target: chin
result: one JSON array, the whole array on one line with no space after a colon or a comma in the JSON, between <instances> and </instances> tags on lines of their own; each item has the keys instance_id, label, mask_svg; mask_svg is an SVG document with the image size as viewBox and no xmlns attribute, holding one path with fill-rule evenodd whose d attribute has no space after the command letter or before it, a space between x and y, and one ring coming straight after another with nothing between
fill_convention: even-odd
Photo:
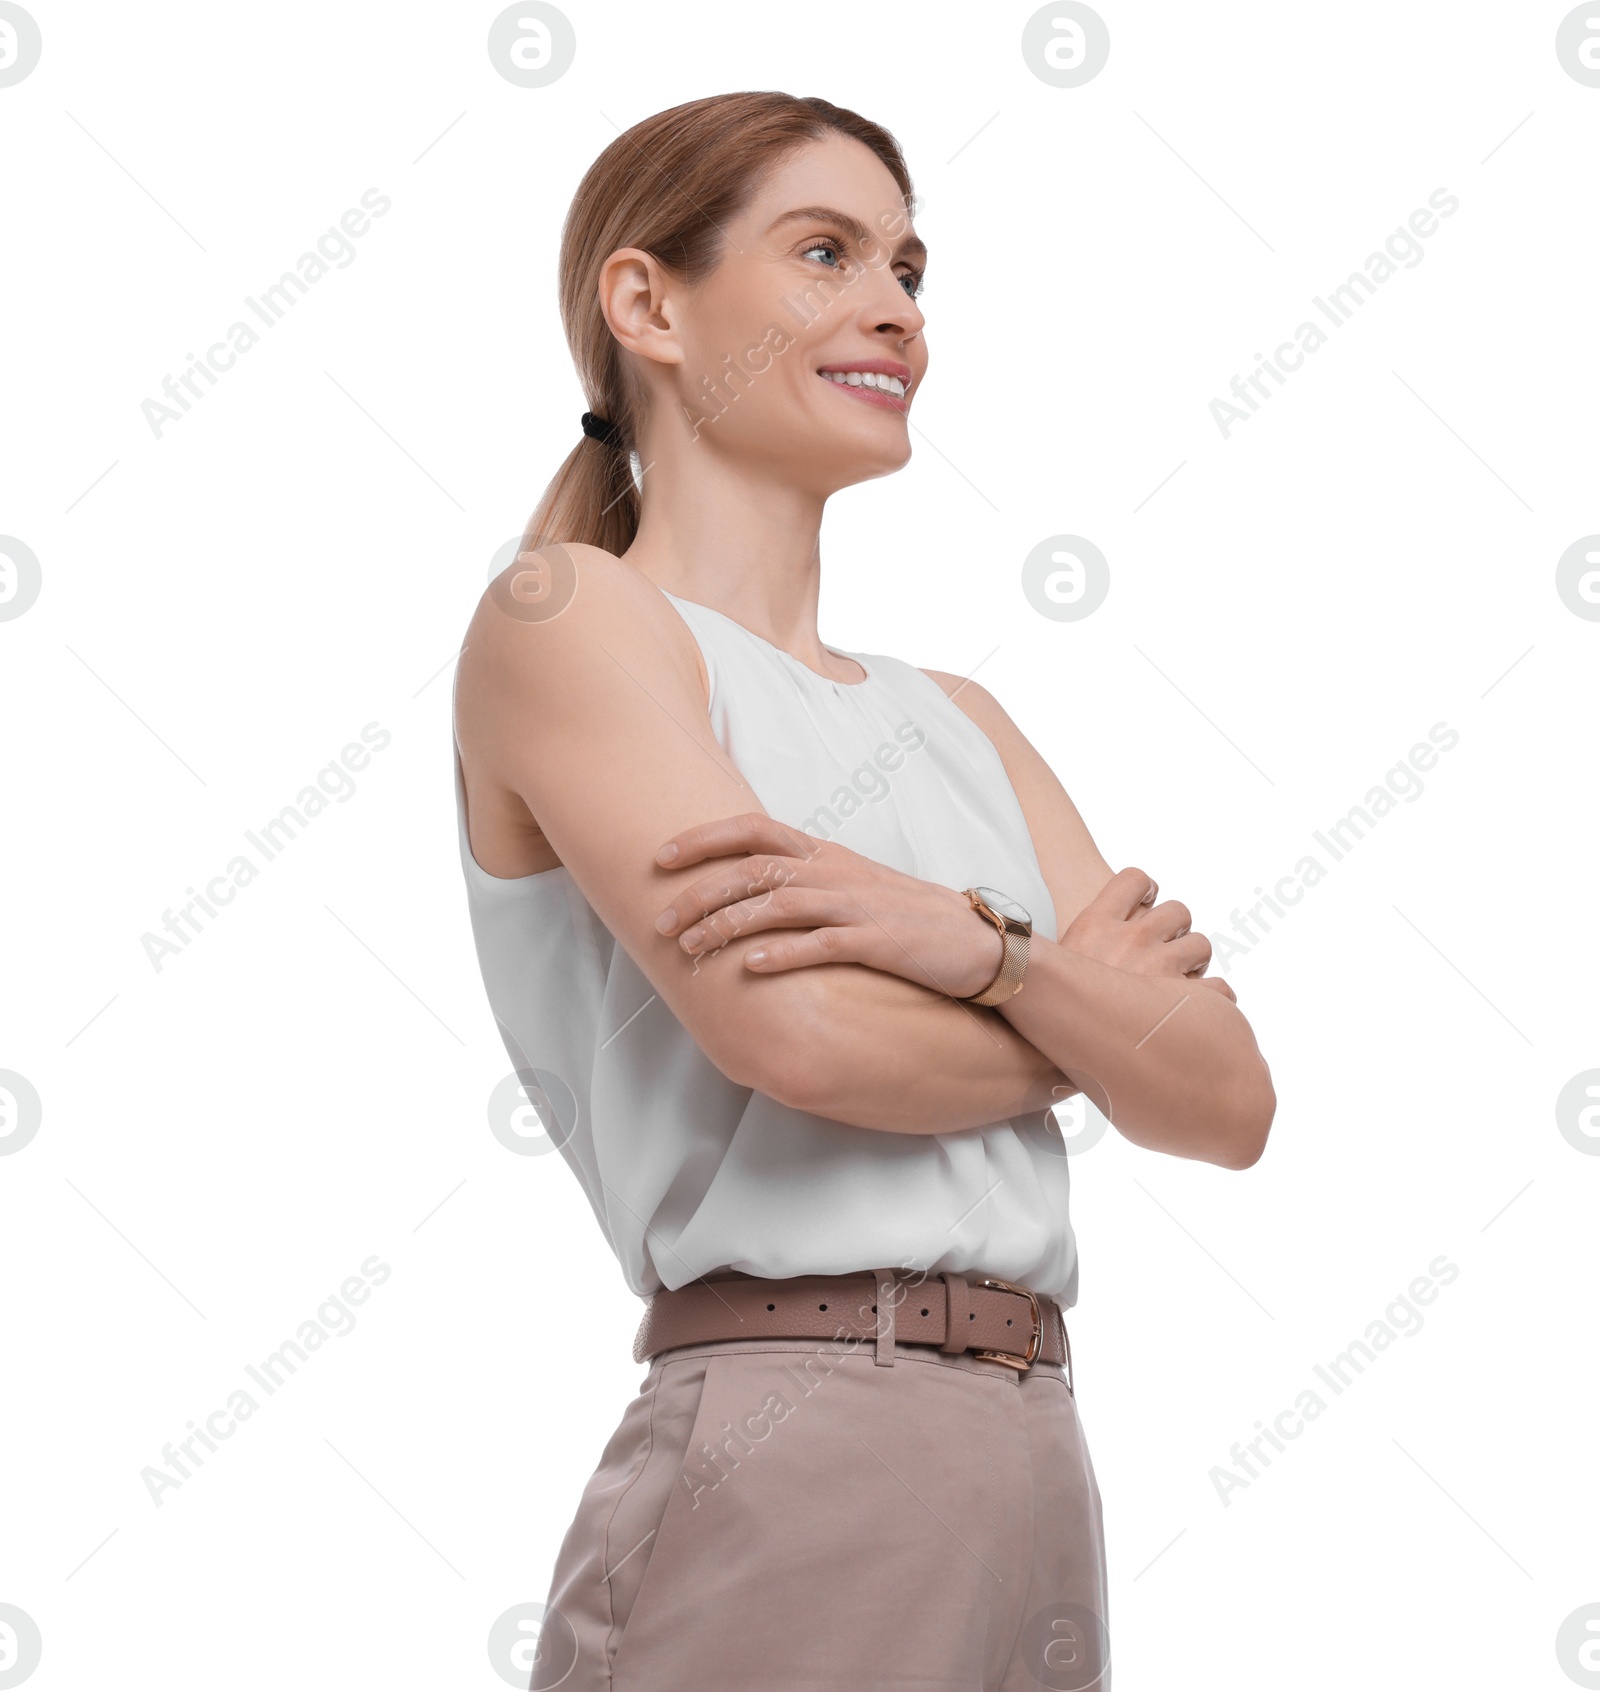
<instances>
[{"instance_id":1,"label":"chin","mask_svg":"<svg viewBox=\"0 0 1600 1692\"><path fill-rule=\"evenodd\" d=\"M905 467L912 459L912 447L908 437L902 441L864 451L858 461L858 481L895 473Z\"/></svg>"},{"instance_id":2,"label":"chin","mask_svg":"<svg viewBox=\"0 0 1600 1692\"><path fill-rule=\"evenodd\" d=\"M903 425L897 428L890 424L856 430L848 435L835 433L832 450L828 456L837 469L841 486L891 474L903 468L912 458L912 446L908 428Z\"/></svg>"}]
</instances>

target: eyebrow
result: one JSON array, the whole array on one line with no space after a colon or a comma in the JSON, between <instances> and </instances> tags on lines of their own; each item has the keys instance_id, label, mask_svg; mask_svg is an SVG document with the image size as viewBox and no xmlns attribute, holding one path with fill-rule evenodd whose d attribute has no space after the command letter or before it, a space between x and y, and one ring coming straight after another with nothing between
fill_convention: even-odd
<instances>
[{"instance_id":1,"label":"eyebrow","mask_svg":"<svg viewBox=\"0 0 1600 1692\"><path fill-rule=\"evenodd\" d=\"M854 216L836 209L822 206L809 206L792 210L781 215L769 227L768 233L786 223L795 221L830 222L840 227L859 246L865 246L879 239L867 226ZM892 254L894 259L913 259L926 263L929 250L919 237L912 233L902 239Z\"/></svg>"}]
</instances>

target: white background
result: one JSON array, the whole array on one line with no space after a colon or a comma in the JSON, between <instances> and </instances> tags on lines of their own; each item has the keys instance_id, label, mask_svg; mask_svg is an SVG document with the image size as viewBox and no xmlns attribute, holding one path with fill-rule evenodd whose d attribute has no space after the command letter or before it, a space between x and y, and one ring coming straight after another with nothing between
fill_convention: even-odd
<instances>
[{"instance_id":1,"label":"white background","mask_svg":"<svg viewBox=\"0 0 1600 1692\"><path fill-rule=\"evenodd\" d=\"M1594 182L1600 99L1557 62L1558 5L1105 6L1110 62L1082 88L1049 87L1023 61L1025 7L570 5L577 60L551 87L519 89L489 62L490 5L34 6L44 56L0 101L6 212L0 525L40 559L38 602L0 627L7 854L0 1064L38 1089L42 1126L0 1169L0 1592L41 1630L36 1688L501 1687L485 1648L496 1616L539 1598L582 1486L643 1372L628 1357L638 1310L560 1158L513 1156L488 1131L486 1101L508 1066L478 978L457 854L448 726L452 659L489 570L575 439L582 408L553 295L560 223L581 173L621 128L681 100L749 87L822 94L885 123L904 144L923 206L931 367L905 472L841 494L824 530L823 638L982 680L1052 762L1113 865L1139 864L1216 937L1444 722L1460 740L1322 881L1226 968L1271 1066L1280 1104L1266 1156L1244 1174L1136 1150L1113 1132L1074 1162L1082 1292L1070 1317L1081 1411L1106 1504L1117 1688L1568 1688L1556 1632L1599 1593L1594 1285L1600 1160L1558 1131L1557 1094L1600 1060L1594 987L1597 625L1557 596L1557 558L1599 527ZM334 270L159 439L140 409L373 186L393 202ZM373 721L393 737L337 802L159 972L141 942ZM157 1508L140 1478L376 1253L393 1272L334 1339ZM1439 190L1460 209L1228 439L1209 408ZM1400 1340L1225 1506L1212 1476L1442 1254L1460 1273ZM1043 618L1021 594L1022 559L1056 534L1087 536L1109 560L1109 597L1082 621Z\"/></svg>"}]
</instances>

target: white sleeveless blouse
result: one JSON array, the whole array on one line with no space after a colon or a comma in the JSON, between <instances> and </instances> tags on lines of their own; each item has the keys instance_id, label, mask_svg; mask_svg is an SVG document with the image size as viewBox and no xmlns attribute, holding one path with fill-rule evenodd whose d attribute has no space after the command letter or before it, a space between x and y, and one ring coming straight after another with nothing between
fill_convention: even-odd
<instances>
[{"instance_id":1,"label":"white sleeveless blouse","mask_svg":"<svg viewBox=\"0 0 1600 1692\"><path fill-rule=\"evenodd\" d=\"M890 1267L996 1275L1073 1305L1077 1294L1077 1251L1068 1213L1069 1169L1059 1128L1044 1110L960 1131L915 1135L856 1127L792 1109L721 1074L599 919L564 866L511 879L485 872L470 852L460 758L455 771L460 851L482 980L506 1048L550 1137L579 1181L630 1288L641 1298L723 1268L774 1278ZM926 674L888 655L848 653L867 673L860 683L834 682L714 609L667 594L698 640L709 676L712 731L769 813L785 823L926 880L956 888L992 885L1021 901L1039 934L1056 939L1055 914L1015 792L993 743Z\"/></svg>"}]
</instances>

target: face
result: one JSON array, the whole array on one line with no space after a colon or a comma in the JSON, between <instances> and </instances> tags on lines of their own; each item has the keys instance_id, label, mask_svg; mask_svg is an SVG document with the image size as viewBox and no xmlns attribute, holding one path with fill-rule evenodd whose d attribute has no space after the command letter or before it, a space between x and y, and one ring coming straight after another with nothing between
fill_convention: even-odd
<instances>
[{"instance_id":1,"label":"face","mask_svg":"<svg viewBox=\"0 0 1600 1692\"><path fill-rule=\"evenodd\" d=\"M715 269L692 290L656 268L664 293L660 318L673 332L656 347L669 358L649 372L655 403L668 396L692 439L715 451L762 463L823 493L900 468L911 455L906 415L927 368L924 319L916 301L926 255L893 177L869 149L848 137L831 135L790 153L740 215L728 224L726 253Z\"/></svg>"}]
</instances>

